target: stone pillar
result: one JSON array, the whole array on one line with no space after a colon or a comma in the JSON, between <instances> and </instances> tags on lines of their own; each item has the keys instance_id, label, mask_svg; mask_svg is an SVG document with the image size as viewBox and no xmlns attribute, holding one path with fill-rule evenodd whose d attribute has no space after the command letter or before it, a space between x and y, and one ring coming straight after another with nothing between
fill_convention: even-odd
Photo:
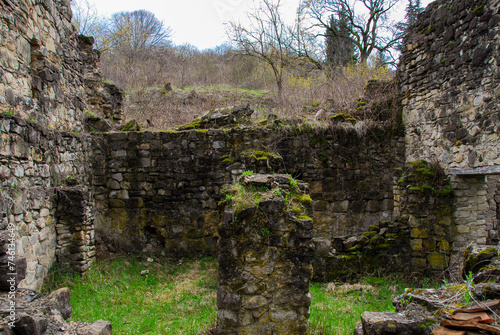
<instances>
[{"instance_id":1,"label":"stone pillar","mask_svg":"<svg viewBox=\"0 0 500 335\"><path fill-rule=\"evenodd\" d=\"M304 193L307 185L298 183L289 176L279 175L254 175L243 177L226 198L228 203L224 213L224 220L219 227L220 242L219 259L219 283L217 299L218 311L217 334L306 334L311 298L309 292L309 283L312 273L313 244L312 239L313 221L306 214L310 208L310 197Z\"/></svg>"},{"instance_id":2,"label":"stone pillar","mask_svg":"<svg viewBox=\"0 0 500 335\"><path fill-rule=\"evenodd\" d=\"M83 273L89 268L95 258L95 234L93 220L88 201L89 191L86 187L75 187L73 188L66 188L58 190L58 200L57 217L58 221L56 226L57 234L57 242L56 253L60 266L65 267L70 267L76 271Z\"/></svg>"},{"instance_id":3,"label":"stone pillar","mask_svg":"<svg viewBox=\"0 0 500 335\"><path fill-rule=\"evenodd\" d=\"M457 235L457 228L453 216L453 204L454 196L449 178L437 164L424 161L407 162L407 163L395 185L395 212L402 222L410 227L411 263L412 270L423 273L430 272L443 272L451 267L459 265L451 262L452 247Z\"/></svg>"}]
</instances>

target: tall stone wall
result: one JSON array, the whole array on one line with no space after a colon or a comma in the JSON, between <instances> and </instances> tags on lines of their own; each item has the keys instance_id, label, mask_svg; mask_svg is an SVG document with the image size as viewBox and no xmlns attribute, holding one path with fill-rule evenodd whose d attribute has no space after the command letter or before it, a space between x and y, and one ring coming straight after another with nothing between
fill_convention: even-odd
<instances>
[{"instance_id":1,"label":"tall stone wall","mask_svg":"<svg viewBox=\"0 0 500 335\"><path fill-rule=\"evenodd\" d=\"M0 68L2 72L2 80L0 84L0 111L9 111L26 119L35 121L46 127L57 130L71 130L78 131L83 129L83 111L85 107L84 85L77 39L71 20L72 15L68 0L44 1L22 0L18 1L5 1L0 4L0 16L2 40L1 44L2 52L0 59Z\"/></svg>"},{"instance_id":2,"label":"tall stone wall","mask_svg":"<svg viewBox=\"0 0 500 335\"><path fill-rule=\"evenodd\" d=\"M430 162L438 162L451 177L455 197L451 216L455 229L455 236L451 247L453 251L450 264L459 264L458 259L468 244L474 242L481 245L498 241L498 178L500 168L500 0L461 1L439 0L429 5L412 28L405 45L401 60L399 74L403 98L403 110L406 127L406 158L408 162L424 159Z\"/></svg>"},{"instance_id":3,"label":"tall stone wall","mask_svg":"<svg viewBox=\"0 0 500 335\"><path fill-rule=\"evenodd\" d=\"M77 236L61 234L66 225L60 218L61 212L59 206L74 207L74 203L65 199L68 191L80 185L87 197L90 193L88 186L90 182L90 168L87 164L90 138L66 132L54 132L37 123L30 122L10 115L0 114L0 230L4 230L10 224L14 225L16 237L16 254L25 257L27 261L26 277L20 286L31 288L39 287L52 264L57 260L78 258L80 251L75 249ZM74 223L75 229L81 231L85 227L91 227L92 223L89 216L89 220L82 220ZM91 252L92 244L89 239L84 245ZM69 246L62 250L60 246ZM91 261L87 257L86 264ZM90 210L86 208L80 210L85 211Z\"/></svg>"},{"instance_id":4,"label":"tall stone wall","mask_svg":"<svg viewBox=\"0 0 500 335\"><path fill-rule=\"evenodd\" d=\"M0 112L7 112L38 123L53 130L62 131L83 131L87 115L84 111L91 110L94 114L104 117L116 126L122 119L122 93L115 87L104 83L103 77L96 65L100 54L92 48L93 39L78 35L71 21L72 15L69 0L47 0L43 1L27 0L7 0L0 3L0 32L1 36L0 47L2 51L0 55Z\"/></svg>"},{"instance_id":5,"label":"tall stone wall","mask_svg":"<svg viewBox=\"0 0 500 335\"><path fill-rule=\"evenodd\" d=\"M26 257L28 264L26 279L21 283L21 287L38 288L50 267L58 260L62 267L67 265L78 271L84 271L91 263L95 255L92 208L92 170L89 155L92 142L92 136L82 134L90 113L84 112L89 109L95 113L92 117L96 123L98 116L103 117L107 131L121 121L121 92L105 83L96 65L100 55L92 47L92 39L78 36L71 20L70 0L5 0L0 3L0 206L1 231L10 224L15 225L17 245L16 253Z\"/></svg>"}]
</instances>

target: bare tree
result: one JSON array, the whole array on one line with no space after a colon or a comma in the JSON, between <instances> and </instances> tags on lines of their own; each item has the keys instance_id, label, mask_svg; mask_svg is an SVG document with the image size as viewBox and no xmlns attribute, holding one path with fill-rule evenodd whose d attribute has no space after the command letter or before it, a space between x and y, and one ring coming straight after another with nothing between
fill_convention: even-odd
<instances>
[{"instance_id":1,"label":"bare tree","mask_svg":"<svg viewBox=\"0 0 500 335\"><path fill-rule=\"evenodd\" d=\"M334 16L334 23L340 21L345 22L344 27L348 29L348 37L352 42L357 50L358 58L361 62L365 63L373 51L388 52L396 46L401 37L400 35L394 33L394 25L390 20L389 14L394 7L400 0L306 0L302 3L302 7L313 18L316 23L314 25L334 34L337 32L336 27L332 25L331 17Z\"/></svg>"},{"instance_id":2,"label":"bare tree","mask_svg":"<svg viewBox=\"0 0 500 335\"><path fill-rule=\"evenodd\" d=\"M113 14L110 20L107 35L112 49L125 57L128 63L133 63L140 55L145 53L155 47L163 46L169 43L169 38L172 32L171 27L165 27L162 21L158 20L153 13L145 10L139 10L131 12L121 12Z\"/></svg>"},{"instance_id":3,"label":"bare tree","mask_svg":"<svg viewBox=\"0 0 500 335\"><path fill-rule=\"evenodd\" d=\"M306 65L311 63L315 69L323 70L324 68L325 60L324 45L314 32L310 31L304 23L306 19L303 13L298 9L295 25L290 28L290 37L288 47L289 52L293 57L294 63L304 70L311 69L311 67Z\"/></svg>"},{"instance_id":4,"label":"bare tree","mask_svg":"<svg viewBox=\"0 0 500 335\"><path fill-rule=\"evenodd\" d=\"M99 24L100 19L96 7L88 0L77 0L71 2L71 7L73 14L72 21L76 28L78 33L84 35L89 36L93 35L96 28Z\"/></svg>"},{"instance_id":5,"label":"bare tree","mask_svg":"<svg viewBox=\"0 0 500 335\"><path fill-rule=\"evenodd\" d=\"M262 0L258 9L251 13L247 13L249 21L248 26L244 26L240 23L234 22L229 22L227 34L230 40L236 45L237 51L241 54L251 56L263 61L270 66L273 72L280 97L283 87L283 76L285 68L290 64L291 56L288 47L291 43L290 27L286 26L281 16L280 12L281 0Z\"/></svg>"}]
</instances>

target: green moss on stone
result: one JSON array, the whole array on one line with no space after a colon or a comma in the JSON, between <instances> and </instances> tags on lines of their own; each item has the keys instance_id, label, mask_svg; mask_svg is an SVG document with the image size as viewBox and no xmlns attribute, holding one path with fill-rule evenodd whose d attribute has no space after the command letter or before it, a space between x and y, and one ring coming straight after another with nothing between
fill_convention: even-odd
<instances>
[{"instance_id":1,"label":"green moss on stone","mask_svg":"<svg viewBox=\"0 0 500 335\"><path fill-rule=\"evenodd\" d=\"M349 122L353 125L356 125L358 121L353 117L350 115L343 113L340 113L336 114L331 117L332 121L339 122Z\"/></svg>"},{"instance_id":2,"label":"green moss on stone","mask_svg":"<svg viewBox=\"0 0 500 335\"><path fill-rule=\"evenodd\" d=\"M448 176L446 176L442 168L436 163L432 163L422 160L407 162L404 169L402 176L397 182L400 187L410 190L418 191L425 195L430 195L442 197L452 196L452 192L451 183Z\"/></svg>"},{"instance_id":3,"label":"green moss on stone","mask_svg":"<svg viewBox=\"0 0 500 335\"><path fill-rule=\"evenodd\" d=\"M187 130L199 128L203 125L204 125L204 122L201 120L197 120L183 126L182 127L183 130Z\"/></svg>"},{"instance_id":4,"label":"green moss on stone","mask_svg":"<svg viewBox=\"0 0 500 335\"><path fill-rule=\"evenodd\" d=\"M313 200L312 199L309 194L305 194L300 197L300 200L299 200L302 205L309 206L311 205Z\"/></svg>"},{"instance_id":5,"label":"green moss on stone","mask_svg":"<svg viewBox=\"0 0 500 335\"><path fill-rule=\"evenodd\" d=\"M123 131L140 131L141 129L141 127L138 122L134 119L125 124L120 130Z\"/></svg>"},{"instance_id":6,"label":"green moss on stone","mask_svg":"<svg viewBox=\"0 0 500 335\"><path fill-rule=\"evenodd\" d=\"M485 5L483 4L477 7L472 11L476 12L479 12L483 10Z\"/></svg>"}]
</instances>

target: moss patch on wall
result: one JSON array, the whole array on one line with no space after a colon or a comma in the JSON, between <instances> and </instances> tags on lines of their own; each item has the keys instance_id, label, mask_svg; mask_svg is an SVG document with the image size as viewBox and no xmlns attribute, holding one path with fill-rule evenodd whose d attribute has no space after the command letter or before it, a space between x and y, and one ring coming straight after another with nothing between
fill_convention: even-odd
<instances>
[{"instance_id":1,"label":"moss patch on wall","mask_svg":"<svg viewBox=\"0 0 500 335\"><path fill-rule=\"evenodd\" d=\"M407 162L402 170L400 178L397 182L400 186L407 189L420 191L424 195L429 195L443 197L452 196L452 189L450 180L438 163L431 163L424 160Z\"/></svg>"}]
</instances>

